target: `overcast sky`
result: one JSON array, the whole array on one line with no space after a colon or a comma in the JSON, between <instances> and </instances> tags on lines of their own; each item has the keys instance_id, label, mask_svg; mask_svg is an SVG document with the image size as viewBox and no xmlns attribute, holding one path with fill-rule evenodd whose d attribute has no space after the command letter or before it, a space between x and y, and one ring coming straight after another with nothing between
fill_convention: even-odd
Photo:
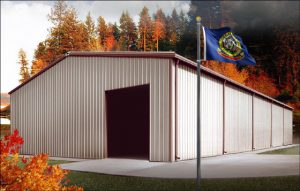
<instances>
[{"instance_id":1,"label":"overcast sky","mask_svg":"<svg viewBox=\"0 0 300 191\"><path fill-rule=\"evenodd\" d=\"M23 48L27 54L27 57L30 63L32 61L34 50L39 42L43 41L47 37L48 31L51 25L47 18L47 14L49 14L54 2L52 1L18 1L20 2L1 1L1 92L8 92L18 85L19 74L18 55L19 48ZM166 14L170 14L175 7L179 12L182 8L183 12L187 12L189 8L189 1L71 1L66 3L76 8L80 20L84 20L90 10L91 14L95 21L98 16L103 16L107 22L118 22L123 10L128 10L136 23L139 18L138 14L142 10L143 6L147 6L150 10L151 16L158 8L162 8Z\"/></svg>"}]
</instances>

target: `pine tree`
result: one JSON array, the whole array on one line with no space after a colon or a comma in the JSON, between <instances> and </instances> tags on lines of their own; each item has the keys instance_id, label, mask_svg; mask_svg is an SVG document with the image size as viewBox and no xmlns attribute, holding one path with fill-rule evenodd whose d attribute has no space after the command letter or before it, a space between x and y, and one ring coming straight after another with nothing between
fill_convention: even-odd
<instances>
[{"instance_id":1,"label":"pine tree","mask_svg":"<svg viewBox=\"0 0 300 191\"><path fill-rule=\"evenodd\" d=\"M124 50L129 50L131 46L133 46L135 45L135 41L137 38L137 30L135 24L129 14L128 11L124 11L126 12L123 12L120 18L120 41L121 49Z\"/></svg>"},{"instance_id":2,"label":"pine tree","mask_svg":"<svg viewBox=\"0 0 300 191\"><path fill-rule=\"evenodd\" d=\"M105 43L105 50L108 51L116 50L116 40L114 36L114 28L112 24L110 22L107 27L107 33Z\"/></svg>"},{"instance_id":3,"label":"pine tree","mask_svg":"<svg viewBox=\"0 0 300 191\"><path fill-rule=\"evenodd\" d=\"M97 49L96 44L96 33L95 24L90 14L90 11L86 17L85 24L85 26L86 32L88 36L87 35L88 50L95 50Z\"/></svg>"},{"instance_id":4,"label":"pine tree","mask_svg":"<svg viewBox=\"0 0 300 191\"><path fill-rule=\"evenodd\" d=\"M189 27L191 31L195 31L196 29L196 16L201 16L201 21L202 25L211 28L219 28L221 25L221 6L220 1L200 1L192 0L190 5L190 9L188 13L189 19Z\"/></svg>"},{"instance_id":5,"label":"pine tree","mask_svg":"<svg viewBox=\"0 0 300 191\"><path fill-rule=\"evenodd\" d=\"M177 38L178 40L176 46L176 50L179 54L187 56L190 54L188 54L189 50L187 48L190 42L189 41L191 38L190 34L189 36L188 23L188 19L185 13L181 10L179 16L178 15L177 33ZM194 40L193 44L195 42Z\"/></svg>"},{"instance_id":6,"label":"pine tree","mask_svg":"<svg viewBox=\"0 0 300 191\"><path fill-rule=\"evenodd\" d=\"M163 9L158 9L155 15L154 16L155 21L154 22L153 39L154 43L155 41L156 51L160 50L159 49L159 40L165 38L166 32L166 19L165 15L162 10Z\"/></svg>"},{"instance_id":7,"label":"pine tree","mask_svg":"<svg viewBox=\"0 0 300 191\"><path fill-rule=\"evenodd\" d=\"M173 9L172 14L170 17L169 14L166 18L166 35L164 40L163 41L163 47L160 48L163 50L168 50L166 51L173 50L173 52L176 48L177 40L178 42L177 35L178 16L176 9Z\"/></svg>"},{"instance_id":8,"label":"pine tree","mask_svg":"<svg viewBox=\"0 0 300 191\"><path fill-rule=\"evenodd\" d=\"M113 26L113 34L116 41L119 41L120 37L120 30L116 22L115 22Z\"/></svg>"},{"instance_id":9,"label":"pine tree","mask_svg":"<svg viewBox=\"0 0 300 191\"><path fill-rule=\"evenodd\" d=\"M25 51L22 49L20 49L18 54L19 60L19 62L17 62L21 65L20 68L20 76L21 78L19 80L20 83L23 83L29 79L30 77L28 66L28 60L27 60Z\"/></svg>"},{"instance_id":10,"label":"pine tree","mask_svg":"<svg viewBox=\"0 0 300 191\"><path fill-rule=\"evenodd\" d=\"M77 14L74 8L67 6L63 1L58 1L55 5L50 14L49 19L54 25L50 30L50 34L48 39L46 41L47 47L51 61L70 51L75 50L73 51L80 50L88 50L88 42L87 38L88 38L87 32L83 23L79 22L77 18Z\"/></svg>"},{"instance_id":11,"label":"pine tree","mask_svg":"<svg viewBox=\"0 0 300 191\"><path fill-rule=\"evenodd\" d=\"M143 8L139 15L140 17L140 19L138 25L138 31L139 35L138 40L138 48L143 50L145 51L150 49L151 50L152 31L153 29L152 25L153 25L151 18L149 14L149 11L147 7L143 7Z\"/></svg>"},{"instance_id":12,"label":"pine tree","mask_svg":"<svg viewBox=\"0 0 300 191\"><path fill-rule=\"evenodd\" d=\"M36 74L42 70L46 67L46 65L43 61L38 59L39 60L36 60L32 61L31 71L30 75L32 76Z\"/></svg>"},{"instance_id":13,"label":"pine tree","mask_svg":"<svg viewBox=\"0 0 300 191\"><path fill-rule=\"evenodd\" d=\"M32 62L31 70L30 75L32 76L34 75L46 67L47 67L50 62L48 53L50 52L47 50L46 43L44 42L40 42L38 45L37 49L35 49L34 56L34 58Z\"/></svg>"},{"instance_id":14,"label":"pine tree","mask_svg":"<svg viewBox=\"0 0 300 191\"><path fill-rule=\"evenodd\" d=\"M52 7L51 9L51 13L48 15L48 19L53 25L53 27L49 29L50 33L50 37L46 40L46 42L49 47L49 57L50 62L56 59L57 55L58 55L62 54L61 47L61 43L63 36L64 30L63 32L62 25L65 16L67 13L68 7L66 3L64 1L60 0L55 2L53 9Z\"/></svg>"},{"instance_id":15,"label":"pine tree","mask_svg":"<svg viewBox=\"0 0 300 191\"><path fill-rule=\"evenodd\" d=\"M52 23L55 27L60 27L61 25L68 8L67 4L63 1L61 0L57 0L59 1L55 1L57 2L55 3L53 8L51 8L51 12L48 16L48 18Z\"/></svg>"},{"instance_id":16,"label":"pine tree","mask_svg":"<svg viewBox=\"0 0 300 191\"><path fill-rule=\"evenodd\" d=\"M103 17L101 16L99 16L98 19L98 25L97 29L98 33L98 40L102 50L104 50L105 42L107 35L107 26Z\"/></svg>"},{"instance_id":17,"label":"pine tree","mask_svg":"<svg viewBox=\"0 0 300 191\"><path fill-rule=\"evenodd\" d=\"M180 47L183 49L179 51L186 57L196 60L197 50L197 43L195 43L197 40L196 16L201 16L201 21L202 25L211 28L219 28L221 25L221 12L220 1L200 1L192 0L190 5L190 9L188 13L188 26L185 31L180 41Z\"/></svg>"},{"instance_id":18,"label":"pine tree","mask_svg":"<svg viewBox=\"0 0 300 191\"><path fill-rule=\"evenodd\" d=\"M188 19L182 10L181 10L179 15L178 17L177 32L179 40L183 37L184 34L187 30L188 23Z\"/></svg>"},{"instance_id":19,"label":"pine tree","mask_svg":"<svg viewBox=\"0 0 300 191\"><path fill-rule=\"evenodd\" d=\"M42 60L47 66L47 62L48 64L50 60L49 61L48 50L46 49L48 49L45 40L44 42L40 42L34 52L34 60Z\"/></svg>"}]
</instances>

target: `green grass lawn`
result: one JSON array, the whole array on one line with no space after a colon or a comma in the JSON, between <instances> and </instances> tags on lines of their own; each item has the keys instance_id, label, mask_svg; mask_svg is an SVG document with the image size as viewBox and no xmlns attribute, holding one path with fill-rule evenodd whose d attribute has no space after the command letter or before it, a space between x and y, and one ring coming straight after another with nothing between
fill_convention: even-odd
<instances>
[{"instance_id":1,"label":"green grass lawn","mask_svg":"<svg viewBox=\"0 0 300 191\"><path fill-rule=\"evenodd\" d=\"M73 161L58 160L48 160L48 165L56 165L60 164L69 163ZM20 160L19 160L18 165L18 166L22 168L26 165Z\"/></svg>"},{"instance_id":2,"label":"green grass lawn","mask_svg":"<svg viewBox=\"0 0 300 191\"><path fill-rule=\"evenodd\" d=\"M71 181L70 185L77 185L83 187L85 190L92 191L96 190L103 191L123 190L138 191L195 191L195 179L168 179L148 178L136 177L118 176L106 175L94 173L71 171L68 177ZM300 181L299 176L289 176L285 177L275 177L253 178L246 178L224 179L203 179L202 184L203 191L272 191L294 191L292 190L299 191L300 189Z\"/></svg>"},{"instance_id":3,"label":"green grass lawn","mask_svg":"<svg viewBox=\"0 0 300 191\"><path fill-rule=\"evenodd\" d=\"M288 155L300 155L300 145L299 145L297 146L296 146L288 148L274 150L261 153L258 154L273 154Z\"/></svg>"},{"instance_id":4,"label":"green grass lawn","mask_svg":"<svg viewBox=\"0 0 300 191\"><path fill-rule=\"evenodd\" d=\"M104 191L152 191L195 191L195 179L173 179L151 178L121 176L117 176L94 173L86 172L70 171L67 177L70 181L69 185L75 185L83 187L87 191L97 191L95 190ZM287 176L285 177L274 177L252 178L244 178L222 179L202 179L202 190L205 191L282 191L300 191L300 176ZM49 160L48 165L54 165L66 163L71 161L57 160Z\"/></svg>"},{"instance_id":5,"label":"green grass lawn","mask_svg":"<svg viewBox=\"0 0 300 191\"><path fill-rule=\"evenodd\" d=\"M86 172L71 171L66 177L71 181L69 185L75 185L83 187L87 191L117 191L115 190L121 191L125 190L130 191L195 191L195 179L173 179L151 178L121 176L117 176L94 173ZM300 191L300 176L287 176L285 177L274 177L252 178L244 178L222 179L202 179L202 191L272 191ZM60 161L49 160L49 164L57 164L68 163L69 161L60 160Z\"/></svg>"}]
</instances>

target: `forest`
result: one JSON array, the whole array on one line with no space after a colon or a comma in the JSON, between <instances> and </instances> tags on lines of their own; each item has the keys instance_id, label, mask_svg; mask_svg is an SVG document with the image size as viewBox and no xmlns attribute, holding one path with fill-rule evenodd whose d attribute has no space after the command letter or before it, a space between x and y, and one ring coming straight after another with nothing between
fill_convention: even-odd
<instances>
[{"instance_id":1,"label":"forest","mask_svg":"<svg viewBox=\"0 0 300 191\"><path fill-rule=\"evenodd\" d=\"M53 61L69 51L173 51L192 60L196 61L196 24L195 17L199 14L202 18L202 24L207 27L212 28L218 28L226 26L234 26L234 32L242 37L250 53L255 59L257 63L255 66L241 66L228 63L223 63L216 61L202 61L203 65L232 79L238 82L290 105L296 110L300 110L300 79L299 44L300 40L298 24L299 20L291 19L283 25L272 25L266 26L264 30L255 31L256 29L252 27L239 27L241 22L241 18L237 16L237 12L230 11L228 1L191 1L189 11L186 13L182 10L178 12L175 8L170 15L165 14L161 8L157 8L156 12L152 16L148 8L144 7L139 14L139 20L136 24L129 12L125 10L121 13L119 21L114 23L107 22L103 16L99 15L98 19L94 21L89 11L84 21L79 20L76 10L63 1L56 1L48 16L48 20L53 24L46 39L38 44L34 53L34 58L30 64L26 57L26 53L21 48L19 52L20 76L20 83L24 82L37 73L49 65Z\"/></svg>"}]
</instances>

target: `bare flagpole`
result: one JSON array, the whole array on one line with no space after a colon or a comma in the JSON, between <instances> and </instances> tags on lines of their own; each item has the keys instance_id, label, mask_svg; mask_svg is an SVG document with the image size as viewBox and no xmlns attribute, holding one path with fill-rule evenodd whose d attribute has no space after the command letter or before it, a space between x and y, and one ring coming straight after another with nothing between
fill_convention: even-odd
<instances>
[{"instance_id":1,"label":"bare flagpole","mask_svg":"<svg viewBox=\"0 0 300 191\"><path fill-rule=\"evenodd\" d=\"M200 39L201 31L201 17L199 16L196 17L197 25L197 174L196 187L196 191L200 191L201 189L201 182L200 184L201 176L201 126L201 113L200 115L201 107L201 82L200 77L201 73L200 69L201 63L201 48L200 43L201 43Z\"/></svg>"}]
</instances>

